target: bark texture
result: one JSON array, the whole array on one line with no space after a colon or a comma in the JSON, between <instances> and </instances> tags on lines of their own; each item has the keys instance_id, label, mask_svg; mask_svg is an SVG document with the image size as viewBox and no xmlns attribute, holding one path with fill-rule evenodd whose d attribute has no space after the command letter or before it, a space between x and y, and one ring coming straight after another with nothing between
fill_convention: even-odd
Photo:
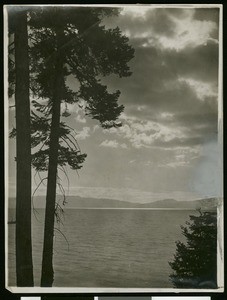
<instances>
[{"instance_id":1,"label":"bark texture","mask_svg":"<svg viewBox=\"0 0 227 300\"><path fill-rule=\"evenodd\" d=\"M53 100L52 117L50 139L50 143L49 162L48 171L47 192L46 201L45 220L44 237L43 256L42 263L41 286L44 287L51 287L53 283L54 279L53 260L53 245L54 229L56 197L57 170L58 164L59 135L60 118L61 104L61 100L63 77L62 73L63 64L61 54L61 33L57 29L56 33L57 43L57 50L55 54L54 61L55 64L54 81Z\"/></svg>"},{"instance_id":2,"label":"bark texture","mask_svg":"<svg viewBox=\"0 0 227 300\"><path fill-rule=\"evenodd\" d=\"M15 93L16 115L16 128L17 132L16 139L16 167L17 171L16 178L16 265L17 287L34 286L33 275L32 250L31 226L31 151L30 128L30 112L29 89L29 69L28 46L27 16L26 11L20 11L16 17L15 40L15 72L16 80Z\"/></svg>"}]
</instances>

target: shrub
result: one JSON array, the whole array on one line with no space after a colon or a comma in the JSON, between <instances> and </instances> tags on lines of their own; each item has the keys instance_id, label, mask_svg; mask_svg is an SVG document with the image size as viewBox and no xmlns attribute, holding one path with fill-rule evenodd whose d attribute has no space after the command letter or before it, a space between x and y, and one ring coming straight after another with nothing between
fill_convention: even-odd
<instances>
[{"instance_id":1,"label":"shrub","mask_svg":"<svg viewBox=\"0 0 227 300\"><path fill-rule=\"evenodd\" d=\"M181 226L182 232L186 239L186 243L179 241L176 242L176 251L173 262L168 262L174 272L169 276L175 288L217 288L217 216L216 212L202 212L198 209L199 215L190 215L190 221L186 222L186 226Z\"/></svg>"}]
</instances>

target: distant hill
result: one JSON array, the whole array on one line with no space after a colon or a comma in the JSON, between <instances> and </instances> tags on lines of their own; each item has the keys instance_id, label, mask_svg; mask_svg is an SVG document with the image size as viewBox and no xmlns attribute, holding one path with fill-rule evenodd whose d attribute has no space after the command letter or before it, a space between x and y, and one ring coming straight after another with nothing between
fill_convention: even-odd
<instances>
[{"instance_id":1,"label":"distant hill","mask_svg":"<svg viewBox=\"0 0 227 300\"><path fill-rule=\"evenodd\" d=\"M118 200L110 199L89 198L85 198L78 196L67 196L67 201L66 208L161 208L192 209L192 210L200 208L203 210L212 210L217 208L218 202L218 198L211 198L189 201L179 201L172 199L165 199L148 203L141 204ZM34 207L39 208L45 208L45 196L36 196L33 200ZM15 198L9 198L9 208L15 208ZM62 197L58 196L59 201Z\"/></svg>"},{"instance_id":2,"label":"distant hill","mask_svg":"<svg viewBox=\"0 0 227 300\"><path fill-rule=\"evenodd\" d=\"M179 201L172 199L166 199L153 202L152 203L140 204L139 207L159 208L178 208L193 209L197 209L201 208L203 210L207 210L216 209L216 208L218 204L218 199L216 198L206 198L208 199L204 199L189 201Z\"/></svg>"},{"instance_id":3,"label":"distant hill","mask_svg":"<svg viewBox=\"0 0 227 300\"><path fill-rule=\"evenodd\" d=\"M104 199L94 198L85 198L78 196L68 196L67 199L67 207L76 208L80 207L87 208L91 207L98 208L108 207L109 208L129 208L136 207L136 204L130 202L118 200L111 199L107 199L103 198Z\"/></svg>"},{"instance_id":4,"label":"distant hill","mask_svg":"<svg viewBox=\"0 0 227 300\"><path fill-rule=\"evenodd\" d=\"M67 196L66 199L66 208L101 208L105 207L110 208L130 208L137 207L138 204L135 204L130 202L112 199L98 198L85 198L78 196ZM45 206L45 196L34 196L33 201L34 207L39 208L44 208ZM11 208L15 208L15 198L10 198L9 201L9 207ZM64 198L60 196L57 196L57 199L61 201Z\"/></svg>"}]
</instances>

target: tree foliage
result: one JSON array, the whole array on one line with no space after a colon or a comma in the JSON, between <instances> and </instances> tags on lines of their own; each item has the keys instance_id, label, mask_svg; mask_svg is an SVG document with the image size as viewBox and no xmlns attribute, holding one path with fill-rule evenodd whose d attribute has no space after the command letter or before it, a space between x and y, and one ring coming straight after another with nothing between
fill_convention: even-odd
<instances>
[{"instance_id":1,"label":"tree foliage","mask_svg":"<svg viewBox=\"0 0 227 300\"><path fill-rule=\"evenodd\" d=\"M133 58L134 50L128 43L128 38L123 35L118 28L112 29L107 29L100 23L104 17L117 14L117 10L112 8L72 7L44 7L30 11L29 27L32 34L30 51L31 71L31 90L35 97L46 100L46 104L42 105L39 101L33 101L32 126L32 145L36 150L32 157L32 164L39 171L48 171L45 223L44 242L41 286L51 286L53 282L53 265L52 267L54 218L58 205L56 201L57 170L58 166L62 167L67 163L73 169L80 169L87 154L81 153L71 128L61 121L61 117L69 116L67 105L75 103L84 110L84 114L98 121L103 128L120 127L121 123L117 120L124 107L118 104L120 93L119 89L111 94L108 90L107 86L102 84L102 77L114 74L120 77L132 75L127 64ZM75 88L67 84L67 79L70 75L74 80ZM62 105L66 107L65 111L61 111Z\"/></svg>"},{"instance_id":2,"label":"tree foliage","mask_svg":"<svg viewBox=\"0 0 227 300\"><path fill-rule=\"evenodd\" d=\"M61 103L78 103L82 100L86 102L83 108L86 114L99 121L102 127L106 128L117 127L121 124L116 120L125 107L117 103L120 95L119 89L113 93L109 93L107 87L101 83L102 77L112 74L116 74L120 77L130 76L131 73L127 64L134 57L134 49L128 43L128 38L123 35L118 27L113 29L106 29L104 25L100 25L102 18L109 15L118 14L116 9L72 7L70 9L62 8L43 8L38 11L32 11L29 24L32 29L32 34L33 46L30 51L31 55L32 76L33 90L38 96L53 101L53 94L55 82L55 62L56 55L60 56L63 62L61 89ZM75 85L79 83L79 88L74 89L66 84L66 78L70 75L75 78ZM62 46L57 50L56 30L62 30L60 45Z\"/></svg>"},{"instance_id":3,"label":"tree foliage","mask_svg":"<svg viewBox=\"0 0 227 300\"><path fill-rule=\"evenodd\" d=\"M119 28L108 29L101 23L104 18L118 14L117 8L52 6L34 7L27 6L28 17L27 22L29 34L28 38L29 68L29 80L30 98L33 98L31 109L31 146L33 150L31 158L31 164L38 171L48 171L47 184L47 189L43 261L41 286L51 286L53 281L53 269L52 265L54 218L59 207L56 201L56 185L58 185L58 167L63 168L67 164L74 170L80 169L85 159L86 154L81 153L74 129L60 119L70 115L68 105L74 103L83 110L84 114L98 121L103 128L117 127L121 126L118 118L124 107L118 104L120 90L110 93L106 85L102 84L102 78L111 74L123 77L131 75L128 63L134 56L134 50L128 43L128 38L122 34ZM15 74L14 51L13 46L9 51L9 95L12 96L15 90ZM74 78L74 86L67 84L68 77ZM13 129L9 136L13 137L17 135L17 129ZM15 29L15 24L11 21L10 32Z\"/></svg>"},{"instance_id":4,"label":"tree foliage","mask_svg":"<svg viewBox=\"0 0 227 300\"><path fill-rule=\"evenodd\" d=\"M186 222L186 226L181 226L182 232L186 239L186 243L179 241L176 242L176 253L173 261L169 263L173 271L170 278L174 286L178 288L217 288L217 221L217 217L216 212L202 212L199 210L199 216L191 215L190 218L190 222Z\"/></svg>"}]
</instances>

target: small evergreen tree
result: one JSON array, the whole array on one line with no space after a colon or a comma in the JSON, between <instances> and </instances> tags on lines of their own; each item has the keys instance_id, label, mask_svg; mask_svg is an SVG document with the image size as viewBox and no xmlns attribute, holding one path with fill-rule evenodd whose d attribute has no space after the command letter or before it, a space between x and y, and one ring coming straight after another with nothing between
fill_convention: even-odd
<instances>
[{"instance_id":1,"label":"small evergreen tree","mask_svg":"<svg viewBox=\"0 0 227 300\"><path fill-rule=\"evenodd\" d=\"M177 247L173 262L168 262L174 272L169 276L174 286L178 288L217 288L217 217L216 212L202 212L199 209L199 216L191 215L190 218L190 222L186 222L186 226L181 226L182 232L186 239L186 243L178 241L176 243Z\"/></svg>"}]
</instances>

